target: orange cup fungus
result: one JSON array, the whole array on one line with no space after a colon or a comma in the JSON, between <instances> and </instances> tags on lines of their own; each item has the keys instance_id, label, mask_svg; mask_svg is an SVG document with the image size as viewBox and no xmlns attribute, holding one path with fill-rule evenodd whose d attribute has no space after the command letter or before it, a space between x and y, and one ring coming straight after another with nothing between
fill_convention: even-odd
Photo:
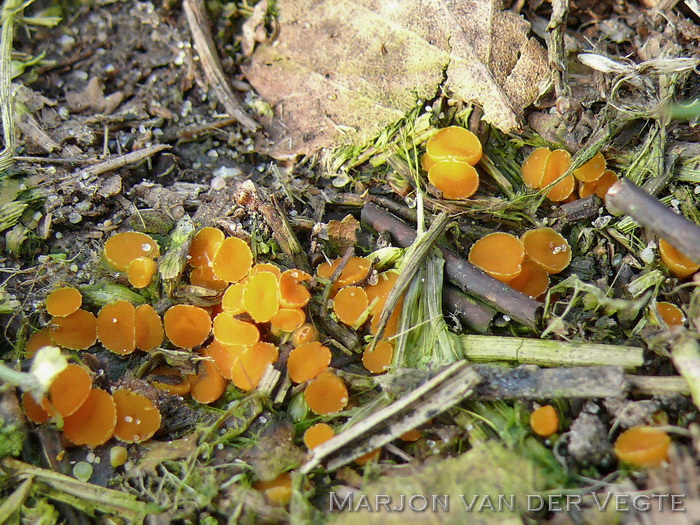
<instances>
[{"instance_id":1,"label":"orange cup fungus","mask_svg":"<svg viewBox=\"0 0 700 525\"><path fill-rule=\"evenodd\" d=\"M25 352L27 357L33 357L36 352L41 348L47 346L53 346L54 344L51 336L51 332L49 328L44 328L37 331L29 337L25 346Z\"/></svg>"},{"instance_id":2,"label":"orange cup fungus","mask_svg":"<svg viewBox=\"0 0 700 525\"><path fill-rule=\"evenodd\" d=\"M261 323L268 322L272 319L279 309L278 282L277 277L271 272L263 271L251 276L246 284L243 296L243 303L246 310L256 323Z\"/></svg>"},{"instance_id":3,"label":"orange cup fungus","mask_svg":"<svg viewBox=\"0 0 700 525\"><path fill-rule=\"evenodd\" d=\"M89 372L82 367L76 364L70 364L56 376L49 389L49 397L52 409L64 418L75 413L83 404L91 393L92 387L92 378Z\"/></svg>"},{"instance_id":4,"label":"orange cup fungus","mask_svg":"<svg viewBox=\"0 0 700 525\"><path fill-rule=\"evenodd\" d=\"M190 283L194 286L198 286L217 291L225 291L229 285L228 283L217 278L212 268L208 266L201 266L193 269L190 273Z\"/></svg>"},{"instance_id":5,"label":"orange cup fungus","mask_svg":"<svg viewBox=\"0 0 700 525\"><path fill-rule=\"evenodd\" d=\"M559 431L559 417L555 409L550 405L546 405L538 408L531 413L530 418L530 425L533 431L540 437L547 438L551 436Z\"/></svg>"},{"instance_id":6,"label":"orange cup fungus","mask_svg":"<svg viewBox=\"0 0 700 525\"><path fill-rule=\"evenodd\" d=\"M214 320L213 329L215 339L224 344L249 346L257 343L260 339L260 333L258 328L255 324L240 320L225 312L217 315Z\"/></svg>"},{"instance_id":7,"label":"orange cup fungus","mask_svg":"<svg viewBox=\"0 0 700 525\"><path fill-rule=\"evenodd\" d=\"M389 294L399 277L399 273L394 271L388 271L379 274L377 280L376 284L368 285L365 289L369 302L372 306L371 315L376 315L381 314Z\"/></svg>"},{"instance_id":8,"label":"orange cup fungus","mask_svg":"<svg viewBox=\"0 0 700 525\"><path fill-rule=\"evenodd\" d=\"M268 263L258 263L253 265L248 275L249 278L262 272L267 272L271 273L275 276L278 281L281 276L281 270L276 265Z\"/></svg>"},{"instance_id":9,"label":"orange cup fungus","mask_svg":"<svg viewBox=\"0 0 700 525\"><path fill-rule=\"evenodd\" d=\"M302 283L311 281L311 276L307 273L300 270L292 269L294 270L288 270L282 273L279 278L279 299L281 307L290 308L303 308L309 302L311 295L307 288Z\"/></svg>"},{"instance_id":10,"label":"orange cup fungus","mask_svg":"<svg viewBox=\"0 0 700 525\"><path fill-rule=\"evenodd\" d=\"M549 148L536 148L529 156L522 165L523 182L529 187L533 189L540 189L542 186L542 181L544 177L545 167L547 160L552 152Z\"/></svg>"},{"instance_id":11,"label":"orange cup fungus","mask_svg":"<svg viewBox=\"0 0 700 525\"><path fill-rule=\"evenodd\" d=\"M526 256L522 264L522 269L520 274L508 283L510 287L532 298L537 298L546 292L549 286L550 282L549 274L546 270Z\"/></svg>"},{"instance_id":12,"label":"orange cup fungus","mask_svg":"<svg viewBox=\"0 0 700 525\"><path fill-rule=\"evenodd\" d=\"M550 154L545 163L544 172L540 187L543 188L557 181L571 166L571 156L566 150L555 150ZM575 179L573 175L569 175L548 190L546 196L554 202L561 202L567 199L573 192L575 188Z\"/></svg>"},{"instance_id":13,"label":"orange cup fungus","mask_svg":"<svg viewBox=\"0 0 700 525\"><path fill-rule=\"evenodd\" d=\"M331 352L329 348L322 345L319 341L315 341L298 346L290 352L287 363L287 367L290 379L296 383L300 383L312 380L328 369L331 359Z\"/></svg>"},{"instance_id":14,"label":"orange cup fungus","mask_svg":"<svg viewBox=\"0 0 700 525\"><path fill-rule=\"evenodd\" d=\"M443 198L454 200L466 199L474 195L478 189L479 185L479 177L474 167L466 162L458 160L442 160L433 165L428 172L428 178L431 184L441 192Z\"/></svg>"},{"instance_id":15,"label":"orange cup fungus","mask_svg":"<svg viewBox=\"0 0 700 525\"><path fill-rule=\"evenodd\" d=\"M246 283L236 283L228 286L222 298L221 306L224 312L230 315L238 315L246 312L244 304L244 292L246 287Z\"/></svg>"},{"instance_id":16,"label":"orange cup fungus","mask_svg":"<svg viewBox=\"0 0 700 525\"><path fill-rule=\"evenodd\" d=\"M133 352L136 347L136 336L135 309L133 305L126 301L115 301L104 306L100 311L97 318L97 334L99 339L104 347L113 352L122 355L127 355Z\"/></svg>"},{"instance_id":17,"label":"orange cup fungus","mask_svg":"<svg viewBox=\"0 0 700 525\"><path fill-rule=\"evenodd\" d=\"M157 263L152 259L148 257L138 257L129 263L127 270L127 275L129 283L135 288L141 289L150 285L158 269Z\"/></svg>"},{"instance_id":18,"label":"orange cup fungus","mask_svg":"<svg viewBox=\"0 0 700 525\"><path fill-rule=\"evenodd\" d=\"M165 333L168 338L175 346L187 349L191 349L204 343L211 331L212 327L211 319L208 313L202 308L190 305L175 305L167 310L163 320Z\"/></svg>"},{"instance_id":19,"label":"orange cup fungus","mask_svg":"<svg viewBox=\"0 0 700 525\"><path fill-rule=\"evenodd\" d=\"M393 357L393 351L394 345L390 342L384 339L378 341L373 351L369 351L371 345L369 345L364 349L362 360L363 364L367 370L375 374L381 374L386 372L391 364Z\"/></svg>"},{"instance_id":20,"label":"orange cup fungus","mask_svg":"<svg viewBox=\"0 0 700 525\"><path fill-rule=\"evenodd\" d=\"M401 315L404 299L405 298L401 297L389 318L385 327L382 337L389 338L393 336L397 333L399 320ZM370 332L376 336L378 332L379 324L381 317L382 311L380 311L372 316L370 324Z\"/></svg>"},{"instance_id":21,"label":"orange cup fungus","mask_svg":"<svg viewBox=\"0 0 700 525\"><path fill-rule=\"evenodd\" d=\"M412 429L403 433L400 437L401 440L405 442L414 442L418 440L424 436L421 431L417 429Z\"/></svg>"},{"instance_id":22,"label":"orange cup fungus","mask_svg":"<svg viewBox=\"0 0 700 525\"><path fill-rule=\"evenodd\" d=\"M144 304L136 307L134 316L135 332L135 344L138 349L146 352L151 351L158 347L162 344L164 337L164 331L161 318L152 306L148 304Z\"/></svg>"},{"instance_id":23,"label":"orange cup fungus","mask_svg":"<svg viewBox=\"0 0 700 525\"><path fill-rule=\"evenodd\" d=\"M696 263L682 253L666 241L663 239L659 239L659 254L663 263L667 266L670 272L675 276L681 279L685 278L694 273L700 269L700 264Z\"/></svg>"},{"instance_id":24,"label":"orange cup fungus","mask_svg":"<svg viewBox=\"0 0 700 525\"><path fill-rule=\"evenodd\" d=\"M96 320L95 316L91 313L85 310L80 309L63 318L53 318L49 329L53 343L58 346L74 350L84 350L89 348L94 345L97 339Z\"/></svg>"},{"instance_id":25,"label":"orange cup fungus","mask_svg":"<svg viewBox=\"0 0 700 525\"><path fill-rule=\"evenodd\" d=\"M236 360L249 346L225 344L215 339L211 343L207 348L206 353L214 360L214 364L222 376L228 380L232 380L232 372L233 366Z\"/></svg>"},{"instance_id":26,"label":"orange cup fungus","mask_svg":"<svg viewBox=\"0 0 700 525\"><path fill-rule=\"evenodd\" d=\"M599 179L595 180L595 181L582 184L579 189L579 196L584 199L590 195L595 194L605 202L607 193L611 186L618 181L618 176L613 170L606 170Z\"/></svg>"},{"instance_id":27,"label":"orange cup fungus","mask_svg":"<svg viewBox=\"0 0 700 525\"><path fill-rule=\"evenodd\" d=\"M214 273L218 279L231 283L237 282L247 276L252 266L252 253L247 243L241 239L234 237L229 237L222 241L217 250L212 265Z\"/></svg>"},{"instance_id":28,"label":"orange cup fungus","mask_svg":"<svg viewBox=\"0 0 700 525\"><path fill-rule=\"evenodd\" d=\"M76 288L70 287L64 287L55 290L49 294L45 302L45 306L48 313L54 317L65 317L77 311L82 306L82 294Z\"/></svg>"},{"instance_id":29,"label":"orange cup fungus","mask_svg":"<svg viewBox=\"0 0 700 525\"><path fill-rule=\"evenodd\" d=\"M195 268L212 267L214 258L225 237L223 232L217 228L209 227L205 227L197 232L192 239L189 250L188 257L188 261L191 266Z\"/></svg>"},{"instance_id":30,"label":"orange cup fungus","mask_svg":"<svg viewBox=\"0 0 700 525\"><path fill-rule=\"evenodd\" d=\"M219 399L226 389L226 380L219 371L214 361L208 359L200 362L198 374L187 376L191 386L190 393L193 398L200 403L205 404L211 403ZM201 353L203 357L211 357L207 349L203 349Z\"/></svg>"},{"instance_id":31,"label":"orange cup fungus","mask_svg":"<svg viewBox=\"0 0 700 525\"><path fill-rule=\"evenodd\" d=\"M606 170L606 161L602 153L599 152L595 155L581 167L573 171L573 174L575 178L584 183L589 183L599 180Z\"/></svg>"},{"instance_id":32,"label":"orange cup fungus","mask_svg":"<svg viewBox=\"0 0 700 525\"><path fill-rule=\"evenodd\" d=\"M493 277L504 283L508 282L520 274L525 253L522 242L511 234L498 232L488 235L477 241L470 250L468 259L471 264L480 268Z\"/></svg>"},{"instance_id":33,"label":"orange cup fungus","mask_svg":"<svg viewBox=\"0 0 700 525\"><path fill-rule=\"evenodd\" d=\"M660 301L656 303L656 309L661 319L668 326L683 326L686 320L685 316L680 308L674 304L668 302ZM658 322L658 319L653 308L650 307L650 312L653 319Z\"/></svg>"},{"instance_id":34,"label":"orange cup fungus","mask_svg":"<svg viewBox=\"0 0 700 525\"><path fill-rule=\"evenodd\" d=\"M309 383L305 391L305 397L307 404L312 411L317 414L322 415L339 412L347 405L349 397L347 388L343 380L331 371L325 371Z\"/></svg>"},{"instance_id":35,"label":"orange cup fungus","mask_svg":"<svg viewBox=\"0 0 700 525\"><path fill-rule=\"evenodd\" d=\"M127 272L130 263L136 258L143 257L154 259L160 256L160 250L156 242L149 236L143 233L137 232L125 232L116 234L106 241L104 248L104 254L105 258L110 265L117 270L123 272Z\"/></svg>"},{"instance_id":36,"label":"orange cup fungus","mask_svg":"<svg viewBox=\"0 0 700 525\"><path fill-rule=\"evenodd\" d=\"M305 445L311 450L312 450L322 444L334 437L335 433L334 429L329 425L325 423L317 423L305 431L303 438Z\"/></svg>"},{"instance_id":37,"label":"orange cup fungus","mask_svg":"<svg viewBox=\"0 0 700 525\"><path fill-rule=\"evenodd\" d=\"M572 255L570 246L564 237L551 228L540 228L525 232L521 239L525 252L529 258L550 274L556 274L561 272L570 264Z\"/></svg>"},{"instance_id":38,"label":"orange cup fungus","mask_svg":"<svg viewBox=\"0 0 700 525\"><path fill-rule=\"evenodd\" d=\"M354 326L363 322L368 309L369 303L365 289L355 286L349 286L342 289L336 294L333 304L333 309L339 320L345 324L350 326Z\"/></svg>"},{"instance_id":39,"label":"orange cup fungus","mask_svg":"<svg viewBox=\"0 0 700 525\"><path fill-rule=\"evenodd\" d=\"M109 393L97 388L93 388L84 403L71 415L64 418L63 431L67 438L76 445L86 445L90 447L95 447L105 443L113 436L117 421L117 414L115 401Z\"/></svg>"},{"instance_id":40,"label":"orange cup fungus","mask_svg":"<svg viewBox=\"0 0 700 525\"><path fill-rule=\"evenodd\" d=\"M48 399L44 398L40 404L29 391L22 394L22 402L24 413L29 420L37 424L43 424L51 418L50 409Z\"/></svg>"},{"instance_id":41,"label":"orange cup fungus","mask_svg":"<svg viewBox=\"0 0 700 525\"><path fill-rule=\"evenodd\" d=\"M269 505L284 506L290 503L292 496L291 477L289 473L284 473L274 479L269 481L260 481L253 484L253 488L259 491L263 492L265 498Z\"/></svg>"},{"instance_id":42,"label":"orange cup fungus","mask_svg":"<svg viewBox=\"0 0 700 525\"><path fill-rule=\"evenodd\" d=\"M335 292L341 288L347 286L357 284L368 276L371 264L369 260L359 257L350 257L350 258L337 279L333 285L332 290ZM342 258L338 258L331 263L325 262L318 266L317 271L318 276L325 279L330 279L334 272L339 268Z\"/></svg>"},{"instance_id":43,"label":"orange cup fungus","mask_svg":"<svg viewBox=\"0 0 700 525\"><path fill-rule=\"evenodd\" d=\"M312 323L305 323L292 332L292 336L291 340L294 347L298 347L298 346L318 340L319 336L319 332Z\"/></svg>"},{"instance_id":44,"label":"orange cup fungus","mask_svg":"<svg viewBox=\"0 0 700 525\"><path fill-rule=\"evenodd\" d=\"M158 389L174 395L183 396L189 393L191 386L187 377L180 372L177 368L165 366L153 370L149 375L147 379L151 385Z\"/></svg>"},{"instance_id":45,"label":"orange cup fungus","mask_svg":"<svg viewBox=\"0 0 700 525\"><path fill-rule=\"evenodd\" d=\"M118 439L127 443L139 443L151 438L160 427L161 421L161 414L157 407L146 397L136 392L125 389L121 389L114 392L113 397L116 408L117 420L113 435Z\"/></svg>"},{"instance_id":46,"label":"orange cup fungus","mask_svg":"<svg viewBox=\"0 0 700 525\"><path fill-rule=\"evenodd\" d=\"M271 320L271 331L275 334L288 333L292 332L303 325L306 319L306 315L304 311L298 308L280 308L273 318Z\"/></svg>"},{"instance_id":47,"label":"orange cup fungus","mask_svg":"<svg viewBox=\"0 0 700 525\"><path fill-rule=\"evenodd\" d=\"M249 391L257 388L267 367L277 361L279 355L278 348L271 343L263 342L258 342L245 350L234 363L232 370L232 379L235 385L242 390Z\"/></svg>"},{"instance_id":48,"label":"orange cup fungus","mask_svg":"<svg viewBox=\"0 0 700 525\"><path fill-rule=\"evenodd\" d=\"M616 441L614 445L614 451L617 458L621 461L636 467L655 467L667 460L669 448L671 443L671 438L666 432L652 427L638 426L629 429L621 434Z\"/></svg>"},{"instance_id":49,"label":"orange cup fungus","mask_svg":"<svg viewBox=\"0 0 700 525\"><path fill-rule=\"evenodd\" d=\"M453 159L465 162L473 166L478 163L482 155L482 147L481 143L476 135L470 131L462 127L456 126L451 126L441 130L430 138L426 145L426 154L429 160L436 163L448 159Z\"/></svg>"}]
</instances>

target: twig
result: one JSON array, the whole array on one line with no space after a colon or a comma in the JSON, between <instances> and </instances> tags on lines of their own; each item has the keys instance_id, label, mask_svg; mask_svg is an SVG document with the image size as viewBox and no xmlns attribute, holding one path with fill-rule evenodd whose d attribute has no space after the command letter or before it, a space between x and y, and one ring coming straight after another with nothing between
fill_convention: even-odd
<instances>
[{"instance_id":1,"label":"twig","mask_svg":"<svg viewBox=\"0 0 700 525\"><path fill-rule=\"evenodd\" d=\"M612 213L621 212L629 215L639 223L666 241L694 261L700 261L700 228L690 220L675 212L647 193L627 179L621 179L609 189L606 197L608 210Z\"/></svg>"},{"instance_id":2,"label":"twig","mask_svg":"<svg viewBox=\"0 0 700 525\"><path fill-rule=\"evenodd\" d=\"M14 103L11 91L11 64L12 42L14 34L14 23L17 12L23 5L22 0L6 0L1 10L2 28L0 38L0 110L4 143L3 149L0 153L0 172L5 170L12 165L16 146L16 133L14 121Z\"/></svg>"},{"instance_id":3,"label":"twig","mask_svg":"<svg viewBox=\"0 0 700 525\"><path fill-rule=\"evenodd\" d=\"M445 260L445 270L447 279L468 294L475 296L487 304L504 313L520 323L533 329L537 329L538 319L538 312L541 307L540 303L514 290L472 265L450 250L442 246L438 246L442 253ZM389 232L394 240L399 246L408 247L413 243L416 237L416 232L406 224L391 214L372 204L366 204L363 208L361 215L362 222L377 232Z\"/></svg>"},{"instance_id":4,"label":"twig","mask_svg":"<svg viewBox=\"0 0 700 525\"><path fill-rule=\"evenodd\" d=\"M602 365L621 366L627 369L635 369L643 364L643 349L636 347L588 343L566 342L551 340L530 339L514 337L507 337L472 335L460 336L465 359L480 362L506 362L514 364L534 364L542 366L598 366Z\"/></svg>"},{"instance_id":5,"label":"twig","mask_svg":"<svg viewBox=\"0 0 700 525\"><path fill-rule=\"evenodd\" d=\"M235 97L223 73L210 30L205 6L203 0L185 0L183 7L192 35L196 49L199 54L201 64L208 82L216 93L218 99L224 106L231 117L235 118L243 127L252 132L259 128L258 123L247 114Z\"/></svg>"},{"instance_id":6,"label":"twig","mask_svg":"<svg viewBox=\"0 0 700 525\"><path fill-rule=\"evenodd\" d=\"M687 381L683 377L677 376L668 376L664 377L652 376L647 376L627 375L627 380L630 385L630 390L633 395L653 395L676 394L689 395L690 391Z\"/></svg>"},{"instance_id":7,"label":"twig","mask_svg":"<svg viewBox=\"0 0 700 525\"><path fill-rule=\"evenodd\" d=\"M672 351L671 355L674 366L678 372L686 381L689 387L692 398L696 407L700 408L700 346L695 338L687 333L683 333L672 346Z\"/></svg>"},{"instance_id":8,"label":"twig","mask_svg":"<svg viewBox=\"0 0 700 525\"><path fill-rule=\"evenodd\" d=\"M557 221L557 226L562 226L566 224L586 221L597 217L603 202L595 193L588 197L564 204L558 207L551 217Z\"/></svg>"},{"instance_id":9,"label":"twig","mask_svg":"<svg viewBox=\"0 0 700 525\"><path fill-rule=\"evenodd\" d=\"M568 83L567 74L568 71L566 53L564 43L564 34L568 12L568 0L554 0L552 3L552 12L547 29L550 37L548 43L548 57L550 65L552 69L555 92L557 99L571 96L571 90Z\"/></svg>"},{"instance_id":10,"label":"twig","mask_svg":"<svg viewBox=\"0 0 700 525\"><path fill-rule=\"evenodd\" d=\"M443 288L443 307L454 315L458 317L460 321L466 324L477 332L484 333L488 330L489 326L495 315L495 310L478 302L465 294L458 288L450 284L446 284Z\"/></svg>"}]
</instances>

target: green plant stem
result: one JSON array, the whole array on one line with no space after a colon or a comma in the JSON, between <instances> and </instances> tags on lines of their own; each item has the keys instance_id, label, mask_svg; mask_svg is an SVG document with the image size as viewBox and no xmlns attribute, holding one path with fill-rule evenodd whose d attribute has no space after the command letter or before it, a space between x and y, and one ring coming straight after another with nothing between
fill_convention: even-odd
<instances>
[{"instance_id":1,"label":"green plant stem","mask_svg":"<svg viewBox=\"0 0 700 525\"><path fill-rule=\"evenodd\" d=\"M689 334L683 333L672 346L672 360L676 369L683 377L687 382L694 403L696 407L700 408L700 346L697 340Z\"/></svg>"}]
</instances>

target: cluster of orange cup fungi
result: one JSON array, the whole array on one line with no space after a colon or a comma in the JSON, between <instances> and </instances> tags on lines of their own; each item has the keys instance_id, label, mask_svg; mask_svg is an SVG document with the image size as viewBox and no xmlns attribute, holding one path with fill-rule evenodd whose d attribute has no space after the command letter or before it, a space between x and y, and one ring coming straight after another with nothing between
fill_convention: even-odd
<instances>
[{"instance_id":1,"label":"cluster of orange cup fungi","mask_svg":"<svg viewBox=\"0 0 700 525\"><path fill-rule=\"evenodd\" d=\"M576 198L576 186L578 181L578 195L583 198L596 193L603 201L608 190L618 179L617 175L611 170L607 169L606 161L602 153L597 153L594 157L560 181L552 186L547 192L547 198L554 202L567 202ZM548 148L537 148L529 156L523 164L522 169L523 182L532 189L542 189L555 182L567 172L571 166L571 156L569 152L560 149L552 151Z\"/></svg>"},{"instance_id":2,"label":"cluster of orange cup fungi","mask_svg":"<svg viewBox=\"0 0 700 525\"><path fill-rule=\"evenodd\" d=\"M487 235L473 244L468 257L470 263L480 268L493 277L530 297L536 298L544 294L549 286L549 276L561 272L569 265L572 256L570 246L564 237L551 228L540 228L527 231L519 239L512 234L499 232Z\"/></svg>"}]
</instances>

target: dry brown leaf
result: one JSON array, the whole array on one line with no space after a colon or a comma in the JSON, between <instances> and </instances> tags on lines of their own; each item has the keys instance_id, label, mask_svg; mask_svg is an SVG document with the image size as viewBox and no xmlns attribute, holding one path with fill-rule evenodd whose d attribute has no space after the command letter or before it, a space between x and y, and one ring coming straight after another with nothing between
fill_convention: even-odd
<instances>
[{"instance_id":1,"label":"dry brown leaf","mask_svg":"<svg viewBox=\"0 0 700 525\"><path fill-rule=\"evenodd\" d=\"M355 219L352 215L348 215L341 220L343 221L331 220L328 224L328 238L335 253L345 253L349 248L354 246L356 242L356 232L360 227L360 222Z\"/></svg>"},{"instance_id":2,"label":"dry brown leaf","mask_svg":"<svg viewBox=\"0 0 700 525\"><path fill-rule=\"evenodd\" d=\"M498 0L281 0L278 4L280 31L277 41L257 47L249 65L244 68L247 78L265 100L274 107L275 116L266 126L271 139L270 153L278 158L311 153L321 148L346 143L364 143L418 104L434 97L442 83L454 98L477 103L484 108L484 119L506 133L519 127L523 109L533 102L540 90L540 83L549 78L546 52L536 40L528 37L529 23L513 12L503 11Z\"/></svg>"}]
</instances>

